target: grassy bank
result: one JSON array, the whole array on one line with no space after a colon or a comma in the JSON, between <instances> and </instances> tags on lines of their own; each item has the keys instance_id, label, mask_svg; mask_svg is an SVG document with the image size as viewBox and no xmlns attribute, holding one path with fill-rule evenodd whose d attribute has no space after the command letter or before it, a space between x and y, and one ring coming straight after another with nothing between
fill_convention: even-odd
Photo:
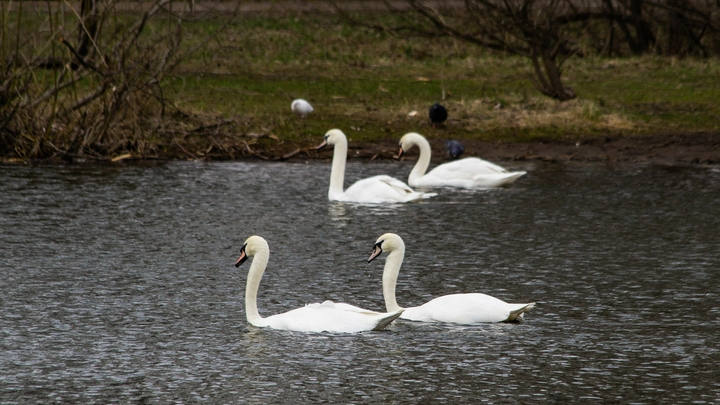
<instances>
[{"instance_id":1,"label":"grassy bank","mask_svg":"<svg viewBox=\"0 0 720 405\"><path fill-rule=\"evenodd\" d=\"M410 130L460 138L507 141L668 132L720 132L720 62L715 59L698 60L651 57L622 59L605 59L597 57L573 58L565 65L564 78L578 93L578 100L560 103L539 95L529 82L531 69L526 59L487 53L476 47L449 39L433 40L395 38L368 30L350 27L333 16L243 17L221 37L188 62L166 86L183 111L241 121L244 133L269 133L281 139L298 140L336 126L355 133L356 138L371 140ZM432 130L425 114L429 106L438 100L448 107L451 117L444 129ZM303 121L291 115L288 104L296 97L306 98L315 106L316 112Z\"/></svg>"},{"instance_id":2,"label":"grassy bank","mask_svg":"<svg viewBox=\"0 0 720 405\"><path fill-rule=\"evenodd\" d=\"M161 119L167 123L162 130L110 149L112 156L127 155L151 157L232 158L251 153L252 147L268 156L279 156L295 148L317 144L328 128L341 128L355 141L397 140L404 132L417 131L429 137L509 142L676 133L720 133L720 62L716 59L682 59L653 57L610 59L594 56L590 50L565 62L563 80L575 89L578 99L561 103L540 95L530 83L531 67L528 59L484 51L478 47L450 39L406 39L351 26L332 14L281 13L277 15L250 13L237 17L231 25L166 76L161 84L164 96L170 104ZM184 48L190 49L200 44L224 22L222 16L184 24ZM443 102L451 116L444 126L431 128L426 111L433 102ZM316 111L303 121L290 113L290 102L303 97L312 103Z\"/></svg>"}]
</instances>

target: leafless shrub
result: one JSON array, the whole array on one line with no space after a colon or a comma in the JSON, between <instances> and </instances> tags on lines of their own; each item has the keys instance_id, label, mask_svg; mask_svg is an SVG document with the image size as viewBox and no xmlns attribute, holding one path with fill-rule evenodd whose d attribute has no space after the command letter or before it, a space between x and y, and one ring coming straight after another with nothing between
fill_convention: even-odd
<instances>
[{"instance_id":1,"label":"leafless shrub","mask_svg":"<svg viewBox=\"0 0 720 405\"><path fill-rule=\"evenodd\" d=\"M718 36L720 32L720 4L715 0L594 0L559 18L558 23L581 29L576 31L578 38L582 37L589 47L606 56L617 55L639 55L653 53L664 56L697 56L706 57L720 53L720 44Z\"/></svg>"},{"instance_id":2,"label":"leafless shrub","mask_svg":"<svg viewBox=\"0 0 720 405\"><path fill-rule=\"evenodd\" d=\"M716 0L485 0L441 1L413 0L398 1L382 0L386 7L396 18L392 21L368 18L349 12L340 1L333 3L337 11L352 23L400 36L425 38L452 37L494 51L524 56L530 60L534 74L530 79L537 90L547 96L563 101L575 98L574 90L562 82L562 66L572 56L583 56L583 49L593 49L603 55L638 54L655 52L661 55L683 56L688 55L708 56L720 52L718 33L720 26L720 3Z\"/></svg>"},{"instance_id":3,"label":"leafless shrub","mask_svg":"<svg viewBox=\"0 0 720 405\"><path fill-rule=\"evenodd\" d=\"M460 6L455 2L444 3L415 0L406 0L409 11L396 7L395 3L384 1L386 7L398 17L398 21L390 23L379 23L375 21L360 20L345 12L339 3L335 3L337 10L349 20L356 24L365 26L402 36L417 36L429 38L448 36L474 44L491 50L512 53L530 58L535 74L531 79L535 87L542 93L553 98L563 101L575 98L575 94L572 88L563 84L561 78L561 66L565 60L576 52L574 41L562 30L563 26L556 23L559 17L566 15L574 9L574 0L467 0Z\"/></svg>"},{"instance_id":4,"label":"leafless shrub","mask_svg":"<svg viewBox=\"0 0 720 405\"><path fill-rule=\"evenodd\" d=\"M204 17L188 9L193 3L175 3L170 0L157 0L152 3L120 3L114 0L81 0L80 10L73 9L69 3L48 2L40 3L2 3L3 46L0 50L0 155L32 159L57 158L72 160L79 157L105 159L115 153L124 152L146 155L153 153L153 139L161 135L165 116L172 107L164 97L161 82L193 49L182 49L183 25L188 19Z\"/></svg>"}]
</instances>

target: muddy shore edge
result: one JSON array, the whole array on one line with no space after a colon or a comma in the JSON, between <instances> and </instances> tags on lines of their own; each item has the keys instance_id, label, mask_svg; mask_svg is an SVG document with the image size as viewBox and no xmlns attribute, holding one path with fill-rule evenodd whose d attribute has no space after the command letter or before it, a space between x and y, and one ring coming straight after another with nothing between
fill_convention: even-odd
<instances>
[{"instance_id":1,"label":"muddy shore edge","mask_svg":"<svg viewBox=\"0 0 720 405\"><path fill-rule=\"evenodd\" d=\"M542 140L530 142L494 142L458 139L466 148L462 157L477 157L496 162L521 161L568 162L621 162L666 165L720 165L720 134L708 133L668 134L625 136L620 135L562 140ZM112 157L94 159L87 155L69 158L58 156L45 160L38 161L15 158L0 158L0 164L87 163L120 163L185 160L204 161L284 161L331 160L333 148L315 149L322 139L318 136L318 142L311 144L285 141L256 143L244 141L220 148L210 148L204 152L191 153L185 147L175 151L169 149L165 153L140 155L128 153ZM350 135L348 158L371 161L396 159L399 136L378 141L353 140ZM451 159L446 153L443 139L429 139L432 151L432 162L436 164ZM416 160L418 153L417 147L403 154L402 160Z\"/></svg>"},{"instance_id":2,"label":"muddy shore edge","mask_svg":"<svg viewBox=\"0 0 720 405\"><path fill-rule=\"evenodd\" d=\"M707 165L720 164L720 134L699 133L701 134L663 134L648 136L612 136L560 141L554 140L530 142L492 142L473 140L460 140L466 149L462 157L474 156L493 161L543 161L550 162L589 161L626 162L671 165ZM332 150L328 148L317 152L312 146L282 144L275 148L249 149L246 155L233 157L236 159L255 159L275 161L287 161L332 158ZM379 142L357 141L349 141L348 158L373 160L384 159L394 159L397 153L398 139L387 139ZM445 151L444 139L430 139L434 163L451 160ZM418 153L417 149L413 148L403 156L403 160L415 160Z\"/></svg>"}]
</instances>

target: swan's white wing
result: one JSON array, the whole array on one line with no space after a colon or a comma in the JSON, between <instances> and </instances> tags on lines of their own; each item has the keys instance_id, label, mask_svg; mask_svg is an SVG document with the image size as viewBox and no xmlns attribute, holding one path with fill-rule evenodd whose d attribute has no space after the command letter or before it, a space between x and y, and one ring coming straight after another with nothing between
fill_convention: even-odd
<instances>
[{"instance_id":1,"label":"swan's white wing","mask_svg":"<svg viewBox=\"0 0 720 405\"><path fill-rule=\"evenodd\" d=\"M497 187L512 183L527 172L523 171L519 171L517 172L513 172L498 174L492 174L488 175L480 174L472 178L475 184L474 187Z\"/></svg>"},{"instance_id":2,"label":"swan's white wing","mask_svg":"<svg viewBox=\"0 0 720 405\"><path fill-rule=\"evenodd\" d=\"M457 176L467 176L471 177L478 174L488 174L507 173L507 170L500 166L485 160L478 158L470 157L442 164L433 169L430 173L436 172L439 177L440 175L456 177Z\"/></svg>"},{"instance_id":3,"label":"swan's white wing","mask_svg":"<svg viewBox=\"0 0 720 405\"><path fill-rule=\"evenodd\" d=\"M342 303L334 303L335 307L342 310L354 312L367 313L373 313L377 314L378 312L377 311L373 311L358 307L350 304Z\"/></svg>"},{"instance_id":4,"label":"swan's white wing","mask_svg":"<svg viewBox=\"0 0 720 405\"><path fill-rule=\"evenodd\" d=\"M522 316L522 313L532 308L535 304L510 304L489 295L476 293L468 294L453 294L436 298L418 307L407 308L401 316L404 319L427 322L444 322L462 324L489 323L502 322L512 320Z\"/></svg>"},{"instance_id":5,"label":"swan's white wing","mask_svg":"<svg viewBox=\"0 0 720 405\"><path fill-rule=\"evenodd\" d=\"M385 175L379 175L357 181L344 192L343 201L365 203L405 202L415 201L431 197L436 195L436 193L425 193L413 190L405 183L392 177Z\"/></svg>"},{"instance_id":6,"label":"swan's white wing","mask_svg":"<svg viewBox=\"0 0 720 405\"><path fill-rule=\"evenodd\" d=\"M422 177L419 181L419 186L430 187L436 187L443 186L467 188L482 187L495 187L511 183L527 172L509 172L505 169L497 165L479 158L466 158L455 161L446 163L438 166Z\"/></svg>"},{"instance_id":7,"label":"swan's white wing","mask_svg":"<svg viewBox=\"0 0 720 405\"><path fill-rule=\"evenodd\" d=\"M348 304L339 307L331 301L326 301L322 303L309 304L304 307L265 318L262 326L266 326L277 329L305 332L326 332L355 333L364 331L379 330L385 327L400 315L401 311L390 313L378 313L370 311L361 312L346 309L350 307L358 308Z\"/></svg>"}]
</instances>

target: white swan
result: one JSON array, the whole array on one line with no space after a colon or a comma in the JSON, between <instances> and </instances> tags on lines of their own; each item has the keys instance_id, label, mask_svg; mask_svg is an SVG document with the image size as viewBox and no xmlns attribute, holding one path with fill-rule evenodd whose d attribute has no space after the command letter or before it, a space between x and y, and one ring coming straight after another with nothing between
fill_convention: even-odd
<instances>
[{"instance_id":1,"label":"white swan","mask_svg":"<svg viewBox=\"0 0 720 405\"><path fill-rule=\"evenodd\" d=\"M353 333L374 330L382 330L401 314L403 310L398 310L391 313L381 313L369 311L347 304L336 304L331 301L320 303L309 304L303 307L265 318L260 316L257 307L257 292L263 274L269 260L269 247L265 239L259 236L251 236L245 242L241 249L241 255L234 266L239 267L249 257L254 257L247 277L245 301L247 321L253 325L259 327L306 332L334 332Z\"/></svg>"},{"instance_id":2,"label":"white swan","mask_svg":"<svg viewBox=\"0 0 720 405\"><path fill-rule=\"evenodd\" d=\"M415 321L430 322L444 322L462 324L469 324L491 322L511 322L523 317L523 313L528 311L534 307L536 303L511 304L485 294L475 293L445 295L434 299L418 307L402 308L396 303L395 292L397 278L404 258L405 248L404 241L397 235L390 232L379 237L367 262L370 262L386 250L388 254L383 273L383 293L387 311L396 311L404 309L401 318Z\"/></svg>"},{"instance_id":3,"label":"white swan","mask_svg":"<svg viewBox=\"0 0 720 405\"><path fill-rule=\"evenodd\" d=\"M327 132L321 145L316 148L321 149L328 145L334 145L333 157L328 197L329 201L337 201L363 203L389 203L396 202L401 203L415 201L435 196L437 193L425 193L414 190L403 182L387 175L379 175L357 181L343 192L344 177L347 155L348 143L345 135L340 129L333 129Z\"/></svg>"},{"instance_id":4,"label":"white swan","mask_svg":"<svg viewBox=\"0 0 720 405\"><path fill-rule=\"evenodd\" d=\"M413 187L456 187L461 188L496 187L512 183L527 172L523 171L509 172L502 167L482 159L470 157L442 164L438 166L426 174L431 158L431 150L428 141L420 134L411 132L404 135L400 140L398 158L405 152L414 146L418 146L420 150L420 155L408 178L408 184Z\"/></svg>"},{"instance_id":5,"label":"white swan","mask_svg":"<svg viewBox=\"0 0 720 405\"><path fill-rule=\"evenodd\" d=\"M291 108L292 112L304 119L306 116L314 111L313 107L304 99L295 99L291 104Z\"/></svg>"}]
</instances>

